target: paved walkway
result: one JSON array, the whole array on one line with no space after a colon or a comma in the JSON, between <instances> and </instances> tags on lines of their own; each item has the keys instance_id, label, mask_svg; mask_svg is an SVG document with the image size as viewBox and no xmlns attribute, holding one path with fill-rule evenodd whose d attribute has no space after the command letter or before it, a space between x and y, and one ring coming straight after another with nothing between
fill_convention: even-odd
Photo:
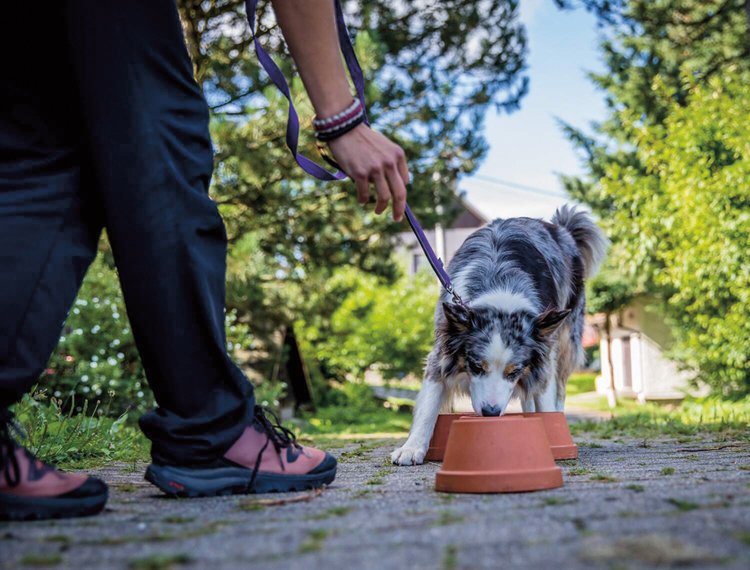
<instances>
[{"instance_id":1,"label":"paved walkway","mask_svg":"<svg viewBox=\"0 0 750 570\"><path fill-rule=\"evenodd\" d=\"M43 563L58 568L129 568L138 569L195 568L217 570L226 568L313 569L470 569L490 568L625 569L688 566L695 568L745 569L750 567L750 444L737 442L582 442L580 460L563 464L566 486L552 491L510 495L444 495L432 490L437 463L411 468L390 466L387 459L394 442L366 441L336 451L341 459L338 481L320 494L295 495L301 501L276 504L277 497L228 498L182 501L160 498L142 479L143 466L116 465L100 472L114 487L109 508L103 516L80 520L0 525L0 568L25 568Z\"/></svg>"}]
</instances>

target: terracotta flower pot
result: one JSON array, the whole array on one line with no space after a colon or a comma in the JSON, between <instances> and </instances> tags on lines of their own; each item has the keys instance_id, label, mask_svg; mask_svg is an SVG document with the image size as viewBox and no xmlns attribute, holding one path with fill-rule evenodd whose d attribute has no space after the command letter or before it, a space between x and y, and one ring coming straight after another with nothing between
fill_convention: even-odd
<instances>
[{"instance_id":1,"label":"terracotta flower pot","mask_svg":"<svg viewBox=\"0 0 750 570\"><path fill-rule=\"evenodd\" d=\"M540 418L528 418L517 415L497 418L472 417L455 419L450 430L443 465L436 477L436 491L463 493L498 493L531 491L555 488L563 485L561 469L555 465L543 422Z\"/></svg>"},{"instance_id":2,"label":"terracotta flower pot","mask_svg":"<svg viewBox=\"0 0 750 570\"><path fill-rule=\"evenodd\" d=\"M572 459L578 459L578 449L572 438L567 421L563 412L538 412L536 413L522 413L523 416L529 418L539 418L543 421L550 444L551 450L555 460Z\"/></svg>"},{"instance_id":3,"label":"terracotta flower pot","mask_svg":"<svg viewBox=\"0 0 750 570\"><path fill-rule=\"evenodd\" d=\"M440 414L437 420L425 459L427 461L442 461L444 456L445 448L448 438L451 426L455 420L461 417L476 417L475 414L468 412L462 413L454 413Z\"/></svg>"}]
</instances>

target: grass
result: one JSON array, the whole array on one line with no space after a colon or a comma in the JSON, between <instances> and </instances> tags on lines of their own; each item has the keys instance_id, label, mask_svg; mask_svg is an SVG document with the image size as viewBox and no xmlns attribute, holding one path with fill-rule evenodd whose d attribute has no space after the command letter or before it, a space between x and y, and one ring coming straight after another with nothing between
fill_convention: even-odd
<instances>
[{"instance_id":1,"label":"grass","mask_svg":"<svg viewBox=\"0 0 750 570\"><path fill-rule=\"evenodd\" d=\"M56 553L54 554L27 554L22 557L19 564L26 566L54 566L60 564L63 559L61 555Z\"/></svg>"},{"instance_id":2,"label":"grass","mask_svg":"<svg viewBox=\"0 0 750 570\"><path fill-rule=\"evenodd\" d=\"M46 461L67 470L88 469L100 466L112 461L134 462L148 460L149 442L138 428L129 424L127 414L114 418L108 417L106 406L89 410L84 402L83 413L73 414L74 402L62 402L54 398L47 398L46 391L38 390L26 396L12 408L25 435L22 442L30 451Z\"/></svg>"},{"instance_id":3,"label":"grass","mask_svg":"<svg viewBox=\"0 0 750 570\"><path fill-rule=\"evenodd\" d=\"M301 430L303 434L313 436L317 435L340 434L386 433L394 437L401 437L407 434L411 424L412 413L401 410L388 409L380 404L376 407L369 407L365 410L350 409L345 406L341 407L335 406L318 408L315 412L303 415Z\"/></svg>"},{"instance_id":4,"label":"grass","mask_svg":"<svg viewBox=\"0 0 750 570\"><path fill-rule=\"evenodd\" d=\"M464 517L453 513L450 511L440 511L438 518L430 526L445 526L458 523L464 521Z\"/></svg>"},{"instance_id":5,"label":"grass","mask_svg":"<svg viewBox=\"0 0 750 570\"><path fill-rule=\"evenodd\" d=\"M300 545L298 549L298 554L302 554L320 551L322 548L326 539L330 536L330 531L326 529L316 529L309 532L307 540Z\"/></svg>"},{"instance_id":6,"label":"grass","mask_svg":"<svg viewBox=\"0 0 750 570\"><path fill-rule=\"evenodd\" d=\"M570 376L567 383L566 394L568 396L574 396L583 393L594 392L596 389L595 383L596 375L595 373L578 373Z\"/></svg>"},{"instance_id":7,"label":"grass","mask_svg":"<svg viewBox=\"0 0 750 570\"><path fill-rule=\"evenodd\" d=\"M253 512L265 510L266 505L255 500L247 500L239 503L236 508L238 511L249 512Z\"/></svg>"},{"instance_id":8,"label":"grass","mask_svg":"<svg viewBox=\"0 0 750 570\"><path fill-rule=\"evenodd\" d=\"M168 516L163 519L163 522L173 524L187 524L192 522L196 519L192 517L176 516Z\"/></svg>"},{"instance_id":9,"label":"grass","mask_svg":"<svg viewBox=\"0 0 750 570\"><path fill-rule=\"evenodd\" d=\"M176 566L193 563L193 559L188 554L173 554L169 555L163 554L158 554L132 560L129 562L128 567L133 570L168 570Z\"/></svg>"},{"instance_id":10,"label":"grass","mask_svg":"<svg viewBox=\"0 0 750 570\"><path fill-rule=\"evenodd\" d=\"M624 487L628 490L629 490L640 493L640 492L644 492L645 488L643 485L635 484L631 484Z\"/></svg>"},{"instance_id":11,"label":"grass","mask_svg":"<svg viewBox=\"0 0 750 570\"><path fill-rule=\"evenodd\" d=\"M696 503L679 499L674 498L670 498L665 500L670 504L676 507L679 511L683 511L683 512L695 510L700 508L700 505Z\"/></svg>"},{"instance_id":12,"label":"grass","mask_svg":"<svg viewBox=\"0 0 750 570\"><path fill-rule=\"evenodd\" d=\"M446 545L444 553L442 562L442 566L443 570L454 570L457 566L457 556L458 550L455 545L450 544Z\"/></svg>"},{"instance_id":13,"label":"grass","mask_svg":"<svg viewBox=\"0 0 750 570\"><path fill-rule=\"evenodd\" d=\"M609 482L618 482L617 478L604 474L596 473L591 476L589 480L594 481L611 483Z\"/></svg>"},{"instance_id":14,"label":"grass","mask_svg":"<svg viewBox=\"0 0 750 570\"><path fill-rule=\"evenodd\" d=\"M349 506L339 506L330 508L323 512L308 518L312 520L321 520L334 517L340 517L344 516L353 510L353 507Z\"/></svg>"},{"instance_id":15,"label":"grass","mask_svg":"<svg viewBox=\"0 0 750 570\"><path fill-rule=\"evenodd\" d=\"M557 497L548 497L542 500L542 506L558 506L572 504L576 503L579 500L575 499L568 499Z\"/></svg>"},{"instance_id":16,"label":"grass","mask_svg":"<svg viewBox=\"0 0 750 570\"><path fill-rule=\"evenodd\" d=\"M660 475L665 476L673 475L676 471L674 467L665 467L660 471Z\"/></svg>"},{"instance_id":17,"label":"grass","mask_svg":"<svg viewBox=\"0 0 750 570\"><path fill-rule=\"evenodd\" d=\"M127 414L116 418L107 417L107 405L78 414L66 412L76 406L49 398L42 389L15 406L16 415L28 437L23 443L44 460L68 470L96 468L117 461L128 463L136 470L137 463L149 460L149 442ZM607 421L585 421L571 424L572 435L613 440L623 437L639 438L646 447L650 440L667 436L686 443L711 433L716 438L750 441L750 395L743 400L727 401L714 398L689 399L676 406L643 405L623 399ZM356 440L358 447L343 452L340 456L342 463L366 459L372 450L385 444L387 439L406 437L412 418L411 414L373 398L367 386L353 385L342 390L332 403L302 415L293 425L302 442L326 449L340 448ZM575 374L568 382L568 394L572 396L592 391L594 385L594 374ZM138 490L136 485L122 484L116 487L119 492L130 493ZM383 473L367 481L371 485L383 484ZM601 442L579 442L582 447L598 448ZM572 476L586 474L574 468L566 472Z\"/></svg>"},{"instance_id":18,"label":"grass","mask_svg":"<svg viewBox=\"0 0 750 570\"><path fill-rule=\"evenodd\" d=\"M45 542L54 542L58 543L67 544L71 542L71 538L67 535L61 534L56 535L49 535L44 538Z\"/></svg>"},{"instance_id":19,"label":"grass","mask_svg":"<svg viewBox=\"0 0 750 570\"><path fill-rule=\"evenodd\" d=\"M606 421L581 421L570 426L574 435L586 434L605 439L626 436L647 440L667 436L689 441L686 437L707 434L746 441L750 441L750 396L742 400L730 401L715 398L687 399L678 405L639 404L633 401L622 400L618 407L611 411L612 417Z\"/></svg>"},{"instance_id":20,"label":"grass","mask_svg":"<svg viewBox=\"0 0 750 570\"><path fill-rule=\"evenodd\" d=\"M370 479L365 482L366 485L380 485L384 484L384 477L390 474L394 470L390 467L384 467L377 471L373 475Z\"/></svg>"},{"instance_id":21,"label":"grass","mask_svg":"<svg viewBox=\"0 0 750 570\"><path fill-rule=\"evenodd\" d=\"M357 448L349 451L342 452L339 457L340 461L344 462L357 459L366 459L370 452L377 448L382 442L378 440L368 442L359 444Z\"/></svg>"}]
</instances>

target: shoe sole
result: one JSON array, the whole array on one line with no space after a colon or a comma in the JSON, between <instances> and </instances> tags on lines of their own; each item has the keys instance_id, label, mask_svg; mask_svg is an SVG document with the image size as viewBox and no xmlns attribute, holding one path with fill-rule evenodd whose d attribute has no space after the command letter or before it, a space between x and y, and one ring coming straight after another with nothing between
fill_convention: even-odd
<instances>
[{"instance_id":1,"label":"shoe sole","mask_svg":"<svg viewBox=\"0 0 750 570\"><path fill-rule=\"evenodd\" d=\"M302 491L321 487L329 484L334 480L336 473L335 464L331 469L319 473L303 475L281 475L258 473L251 489L250 484L252 474L251 470L237 467L226 467L206 469L194 469L150 464L146 471L144 478L169 496L183 498L191 498L221 496L241 494L257 494Z\"/></svg>"},{"instance_id":2,"label":"shoe sole","mask_svg":"<svg viewBox=\"0 0 750 570\"><path fill-rule=\"evenodd\" d=\"M83 517L95 515L101 512L106 504L108 497L108 492L101 494L87 497L71 498L49 498L21 497L4 494L0 494L0 521L19 521L40 520Z\"/></svg>"}]
</instances>

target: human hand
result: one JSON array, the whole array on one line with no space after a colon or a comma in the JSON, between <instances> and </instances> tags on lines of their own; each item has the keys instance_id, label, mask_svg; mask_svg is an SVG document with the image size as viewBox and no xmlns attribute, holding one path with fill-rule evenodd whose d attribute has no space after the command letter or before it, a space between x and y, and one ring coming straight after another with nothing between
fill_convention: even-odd
<instances>
[{"instance_id":1,"label":"human hand","mask_svg":"<svg viewBox=\"0 0 750 570\"><path fill-rule=\"evenodd\" d=\"M405 210L407 194L406 187L410 177L403 149L381 134L363 124L329 143L329 147L334 158L341 168L356 184L358 199L361 204L365 204L369 201L371 183L375 185L377 195L376 214L381 214L386 208L390 200L393 199L393 217L395 221L401 221Z\"/></svg>"}]
</instances>

